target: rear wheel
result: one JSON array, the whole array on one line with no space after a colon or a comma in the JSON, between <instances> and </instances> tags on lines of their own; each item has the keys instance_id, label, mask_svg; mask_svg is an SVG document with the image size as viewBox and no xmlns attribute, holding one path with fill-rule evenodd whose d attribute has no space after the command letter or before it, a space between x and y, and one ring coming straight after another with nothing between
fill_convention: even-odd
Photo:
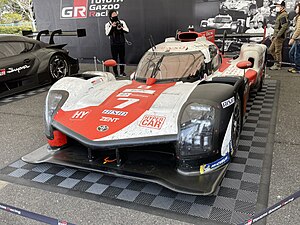
<instances>
[{"instance_id":1,"label":"rear wheel","mask_svg":"<svg viewBox=\"0 0 300 225\"><path fill-rule=\"evenodd\" d=\"M235 98L235 101L233 113L232 126L231 136L232 144L232 149L231 153L233 156L237 150L239 142L240 135L242 127L242 118L241 105L241 101L239 95L237 94Z\"/></svg>"},{"instance_id":2,"label":"rear wheel","mask_svg":"<svg viewBox=\"0 0 300 225\"><path fill-rule=\"evenodd\" d=\"M64 56L60 55L57 54L57 55L52 56L49 62L49 67L51 78L54 80L52 81L56 81L68 75L69 73L69 65Z\"/></svg>"}]
</instances>

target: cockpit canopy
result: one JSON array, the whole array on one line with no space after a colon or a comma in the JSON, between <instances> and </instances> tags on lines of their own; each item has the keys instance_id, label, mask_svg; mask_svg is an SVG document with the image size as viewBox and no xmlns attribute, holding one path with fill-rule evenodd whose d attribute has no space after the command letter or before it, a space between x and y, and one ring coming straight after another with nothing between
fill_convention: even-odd
<instances>
[{"instance_id":1,"label":"cockpit canopy","mask_svg":"<svg viewBox=\"0 0 300 225\"><path fill-rule=\"evenodd\" d=\"M186 78L195 78L201 76L201 72L204 67L204 56L201 51L185 52L162 52L148 51L142 58L139 63L137 69L135 76L136 79L146 79L152 77L154 77L159 80L163 80L176 79L178 80Z\"/></svg>"}]
</instances>

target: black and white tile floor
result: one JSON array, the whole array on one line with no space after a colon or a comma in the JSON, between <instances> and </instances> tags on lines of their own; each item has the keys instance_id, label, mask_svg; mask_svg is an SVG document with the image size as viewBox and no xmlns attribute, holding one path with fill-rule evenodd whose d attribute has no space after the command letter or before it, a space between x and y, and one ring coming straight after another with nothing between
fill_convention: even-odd
<instances>
[{"instance_id":1,"label":"black and white tile floor","mask_svg":"<svg viewBox=\"0 0 300 225\"><path fill-rule=\"evenodd\" d=\"M250 218L255 212L260 188L265 151L271 126L271 119L276 113L276 109L273 108L277 84L276 81L267 80L264 85L262 90L255 96L251 96L249 103L247 105L247 114L245 123L241 134L240 145L235 157L231 163L222 182L215 195L209 196L196 196L177 193L155 184L135 181L127 179L112 177L98 173L90 172L46 163L37 165L29 164L19 160L0 170L0 173L7 177L25 180L36 183L42 184L41 188L49 186L59 187L81 193L87 193L111 199L112 201L121 200L129 204L141 205L158 209L159 210L165 210L201 219L201 218L231 224L238 224Z\"/></svg>"},{"instance_id":2,"label":"black and white tile floor","mask_svg":"<svg viewBox=\"0 0 300 225\"><path fill-rule=\"evenodd\" d=\"M0 106L3 105L16 101L33 96L34 95L47 91L50 89L50 86L46 86L41 88L40 88L26 92L22 93L23 94L18 94L8 97L4 98L0 98Z\"/></svg>"}]
</instances>

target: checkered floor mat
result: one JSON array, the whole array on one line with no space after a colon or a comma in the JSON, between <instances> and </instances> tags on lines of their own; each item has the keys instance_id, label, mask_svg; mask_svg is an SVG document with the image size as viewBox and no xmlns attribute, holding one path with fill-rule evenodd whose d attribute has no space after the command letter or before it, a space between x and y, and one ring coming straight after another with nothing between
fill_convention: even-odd
<instances>
[{"instance_id":1,"label":"checkered floor mat","mask_svg":"<svg viewBox=\"0 0 300 225\"><path fill-rule=\"evenodd\" d=\"M44 184L42 187L49 185L92 194L114 200L116 199L125 201L131 204L137 204L187 215L200 220L203 218L215 221L236 224L242 222L252 216L255 212L256 205L261 179L263 162L266 145L271 126L270 121L276 110L273 107L277 85L276 81L267 80L264 85L262 91L255 96L251 96L250 100L247 106L247 118L241 136L240 145L238 150L236 156L230 164L225 177L215 195L211 196L196 196L177 193L155 184L135 181L126 179L107 176L97 173L80 170L49 164L42 164L36 165L28 164L20 160L6 167L0 171L6 177L11 177Z\"/></svg>"},{"instance_id":2,"label":"checkered floor mat","mask_svg":"<svg viewBox=\"0 0 300 225\"><path fill-rule=\"evenodd\" d=\"M9 97L3 98L0 99L0 106L3 105L16 101L38 94L49 90L50 86L46 86L46 87L39 88L37 89L22 93L23 94L17 94Z\"/></svg>"}]
</instances>

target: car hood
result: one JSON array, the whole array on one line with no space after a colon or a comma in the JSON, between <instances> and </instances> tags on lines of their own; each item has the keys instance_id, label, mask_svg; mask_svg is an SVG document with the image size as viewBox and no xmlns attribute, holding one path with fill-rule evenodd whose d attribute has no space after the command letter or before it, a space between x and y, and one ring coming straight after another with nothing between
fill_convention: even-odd
<instances>
[{"instance_id":1,"label":"car hood","mask_svg":"<svg viewBox=\"0 0 300 225\"><path fill-rule=\"evenodd\" d=\"M152 137L164 135L176 135L178 132L178 119L181 108L187 100L191 93L200 82L190 83L175 82L165 83L160 83L150 86L134 81L111 81L88 89L84 94L78 95L75 90L68 90L70 98L61 108L54 117L55 123L66 128L72 133L89 140L97 142L115 140L147 137Z\"/></svg>"}]
</instances>

